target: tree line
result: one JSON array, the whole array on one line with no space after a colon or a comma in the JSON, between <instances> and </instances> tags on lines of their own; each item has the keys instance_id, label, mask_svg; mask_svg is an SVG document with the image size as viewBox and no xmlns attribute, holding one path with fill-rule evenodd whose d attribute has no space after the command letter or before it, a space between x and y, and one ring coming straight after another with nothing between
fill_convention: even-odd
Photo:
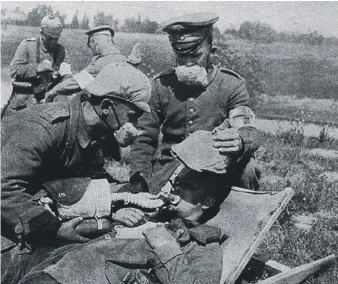
<instances>
[{"instance_id":1,"label":"tree line","mask_svg":"<svg viewBox=\"0 0 338 284\"><path fill-rule=\"evenodd\" d=\"M31 26L40 26L42 18L50 13L60 18L64 28L77 29L89 29L90 19L86 12L80 20L78 11L74 14L70 23L65 23L66 14L61 14L57 11L53 11L50 6L43 5L39 5L26 14L18 6L13 11L9 11L6 9L1 9L1 24L4 25L9 24ZM151 33L156 33L161 32L159 28L160 26L157 22L146 19L142 20L140 15L136 18L125 19L124 22L121 22L111 14L106 15L104 12L97 12L92 18L93 26L104 25L111 25L115 31L128 32Z\"/></svg>"},{"instance_id":2,"label":"tree line","mask_svg":"<svg viewBox=\"0 0 338 284\"><path fill-rule=\"evenodd\" d=\"M253 22L245 21L240 26L238 30L233 27L227 28L222 35L217 27L213 30L216 37L227 37L230 35L235 38L247 40L251 42L260 43L286 42L299 43L304 43L312 45L333 44L338 44L338 38L333 37L327 38L315 31L307 34L303 34L287 32L277 32L268 24L257 21ZM108 24L112 26L115 31L135 33L161 33L160 25L155 21L151 21L147 19L142 20L140 15L136 18L129 18L121 22L111 14L106 15L104 12L97 12L93 17L92 21L94 26ZM18 7L11 11L5 9L1 9L1 21L2 25L10 24L32 26L39 26L43 17L49 13L53 12L51 6L39 5L26 14ZM59 17L65 28L78 29L89 29L90 18L85 12L80 20L78 11L74 14L70 23L65 23L66 15L61 14L57 11L53 14Z\"/></svg>"}]
</instances>

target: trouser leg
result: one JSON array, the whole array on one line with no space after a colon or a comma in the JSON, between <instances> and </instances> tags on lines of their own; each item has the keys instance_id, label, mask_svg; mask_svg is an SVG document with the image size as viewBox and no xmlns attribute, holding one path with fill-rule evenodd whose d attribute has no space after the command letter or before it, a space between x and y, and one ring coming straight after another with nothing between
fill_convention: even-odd
<instances>
[{"instance_id":1,"label":"trouser leg","mask_svg":"<svg viewBox=\"0 0 338 284\"><path fill-rule=\"evenodd\" d=\"M47 258L52 253L53 249L48 247L44 248L39 248L31 252L25 253L21 251L17 246L11 250L1 255L1 272L2 276L1 283L4 284L15 284L19 282L32 268L39 264Z\"/></svg>"}]
</instances>

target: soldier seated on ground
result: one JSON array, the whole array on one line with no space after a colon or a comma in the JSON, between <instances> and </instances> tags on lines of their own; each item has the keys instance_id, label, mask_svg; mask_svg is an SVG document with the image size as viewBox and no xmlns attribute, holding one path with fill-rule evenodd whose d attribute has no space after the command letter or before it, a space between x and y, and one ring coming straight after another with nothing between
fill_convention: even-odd
<instances>
[{"instance_id":1,"label":"soldier seated on ground","mask_svg":"<svg viewBox=\"0 0 338 284\"><path fill-rule=\"evenodd\" d=\"M2 116L6 115L25 108L28 106L36 104L44 98L45 93L64 78L71 74L71 70L70 66L67 62L65 49L58 41L62 31L62 26L60 18L49 15L42 19L40 36L26 39L22 41L16 51L13 59L10 65L10 76L14 79L13 86L13 92L4 112Z\"/></svg>"},{"instance_id":2,"label":"soldier seated on ground","mask_svg":"<svg viewBox=\"0 0 338 284\"><path fill-rule=\"evenodd\" d=\"M201 155L190 158L183 153L186 145L179 146L174 149L176 154L183 163L190 165L195 164L195 171L176 163L175 172L157 197L147 193L128 193L130 185L126 185L119 190L104 194L107 198L100 203L94 202L97 211L112 214L99 206L111 202L115 211L122 207L140 208L149 217L138 220L131 218L131 222L141 226L130 228L117 225L111 233L107 232L104 237L95 239L86 244L69 246L55 251L52 257L45 260L43 264L32 269L20 283L68 283L186 283L219 283L222 270L222 253L221 246L224 236L219 228L203 225L206 220L213 216L226 196L230 191L219 183L218 166L224 167L224 158L214 151L210 137L206 141L203 135L196 138L193 143L202 136L203 142L203 148L208 148L207 153L200 161L203 169L206 165L211 172L198 172L196 161ZM80 201L64 208L59 206L58 216L65 216L85 214L92 211L92 206L87 206L86 197L82 197ZM110 190L108 184L100 181L74 181L70 181L85 187L90 191L96 186L97 193ZM46 186L48 193L59 187L62 191L63 183L58 182ZM206 161L211 158L214 162L212 167L207 166ZM167 190L169 185L171 192Z\"/></svg>"}]
</instances>

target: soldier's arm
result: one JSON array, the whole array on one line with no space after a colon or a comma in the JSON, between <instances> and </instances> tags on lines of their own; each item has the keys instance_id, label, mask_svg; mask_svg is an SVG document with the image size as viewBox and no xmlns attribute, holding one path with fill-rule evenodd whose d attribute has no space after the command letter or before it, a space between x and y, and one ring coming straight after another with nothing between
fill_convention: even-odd
<instances>
[{"instance_id":1,"label":"soldier's arm","mask_svg":"<svg viewBox=\"0 0 338 284\"><path fill-rule=\"evenodd\" d=\"M192 284L219 283L221 277L222 267L222 259L221 248L218 243L207 244L205 247L196 245L189 253L194 256L190 257L186 255L181 251L175 250L169 246L154 251L155 257L154 263L156 268L155 271L156 275L161 282L165 284L181 283Z\"/></svg>"},{"instance_id":2,"label":"soldier's arm","mask_svg":"<svg viewBox=\"0 0 338 284\"><path fill-rule=\"evenodd\" d=\"M21 121L20 125L11 123L7 125L11 130L11 135L3 137L3 142L1 160L2 183L1 184L1 208L2 232L7 231L12 237L29 239L33 240L39 237L48 236L55 234L60 224L58 220L50 211L39 205L37 201L33 200L33 195L40 190L39 184L42 182L37 179L38 174L47 158L47 155L53 155L51 148L52 143L49 132L46 126L28 121Z\"/></svg>"},{"instance_id":3,"label":"soldier's arm","mask_svg":"<svg viewBox=\"0 0 338 284\"><path fill-rule=\"evenodd\" d=\"M47 99L48 97L51 99L55 97L57 95L71 95L82 90L78 83L74 78L75 77L69 77L67 78L66 78L59 83L47 93Z\"/></svg>"},{"instance_id":4,"label":"soldier's arm","mask_svg":"<svg viewBox=\"0 0 338 284\"><path fill-rule=\"evenodd\" d=\"M156 85L153 83L152 89L152 93L149 105L151 109L151 113L144 113L138 121L138 128L143 132L134 142L131 146L131 169L130 173L131 179L136 173L141 172L148 183L152 170L152 163L153 158L158 146L158 142L160 130L161 125L163 121L160 103L160 100Z\"/></svg>"},{"instance_id":5,"label":"soldier's arm","mask_svg":"<svg viewBox=\"0 0 338 284\"><path fill-rule=\"evenodd\" d=\"M222 270L222 251L219 243L213 243L202 246L197 245L195 242L187 245L183 250L170 232L160 227L155 227L154 229L143 232L148 243L152 249L152 254L150 257L149 262L152 266L160 282L164 284L183 283L188 284L219 283Z\"/></svg>"},{"instance_id":6,"label":"soldier's arm","mask_svg":"<svg viewBox=\"0 0 338 284\"><path fill-rule=\"evenodd\" d=\"M238 83L234 85L228 101L229 117L231 126L238 129L243 145L240 155L241 157L248 156L254 153L259 147L259 143L260 137L258 129L254 126L254 122L255 116L250 106L250 98L245 84L245 80L241 78Z\"/></svg>"},{"instance_id":7,"label":"soldier's arm","mask_svg":"<svg viewBox=\"0 0 338 284\"><path fill-rule=\"evenodd\" d=\"M34 57L33 63L28 60L30 59L29 52L30 52L28 44L26 41L22 41L16 51L13 59L11 63L10 64L10 74L12 78L19 79L28 79L35 78L37 75L37 62L36 64L35 59ZM33 45L35 46L36 44L34 41Z\"/></svg>"},{"instance_id":8,"label":"soldier's arm","mask_svg":"<svg viewBox=\"0 0 338 284\"><path fill-rule=\"evenodd\" d=\"M49 99L51 99L57 95L71 95L82 90L86 84L93 80L94 78L99 72L103 66L103 58L101 61L100 57L98 60L94 60L84 69L71 77L66 78L58 84L51 90L48 93Z\"/></svg>"}]
</instances>

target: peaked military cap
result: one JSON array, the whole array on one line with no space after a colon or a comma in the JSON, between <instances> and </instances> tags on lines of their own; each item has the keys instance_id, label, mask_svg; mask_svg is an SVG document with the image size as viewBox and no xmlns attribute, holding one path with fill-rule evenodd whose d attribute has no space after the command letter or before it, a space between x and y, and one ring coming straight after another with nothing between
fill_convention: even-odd
<instances>
[{"instance_id":1,"label":"peaked military cap","mask_svg":"<svg viewBox=\"0 0 338 284\"><path fill-rule=\"evenodd\" d=\"M169 34L169 39L175 53L186 54L195 51L199 46L203 42L207 36L209 31L211 31L210 27L216 22L217 22L219 18L216 14L212 13L192 13L170 19L162 24L163 30Z\"/></svg>"},{"instance_id":2,"label":"peaked military cap","mask_svg":"<svg viewBox=\"0 0 338 284\"><path fill-rule=\"evenodd\" d=\"M111 63L103 67L93 81L87 84L85 88L91 95L100 97L105 96L122 100L131 103L143 111L150 113L150 108L149 103L151 95L151 83L148 77L138 69L127 63L122 62L118 63Z\"/></svg>"},{"instance_id":3,"label":"peaked military cap","mask_svg":"<svg viewBox=\"0 0 338 284\"><path fill-rule=\"evenodd\" d=\"M96 34L100 34L111 35L111 37L114 37L115 32L113 28L109 25L101 25L92 28L88 31L85 34L89 37L90 37Z\"/></svg>"}]
</instances>

